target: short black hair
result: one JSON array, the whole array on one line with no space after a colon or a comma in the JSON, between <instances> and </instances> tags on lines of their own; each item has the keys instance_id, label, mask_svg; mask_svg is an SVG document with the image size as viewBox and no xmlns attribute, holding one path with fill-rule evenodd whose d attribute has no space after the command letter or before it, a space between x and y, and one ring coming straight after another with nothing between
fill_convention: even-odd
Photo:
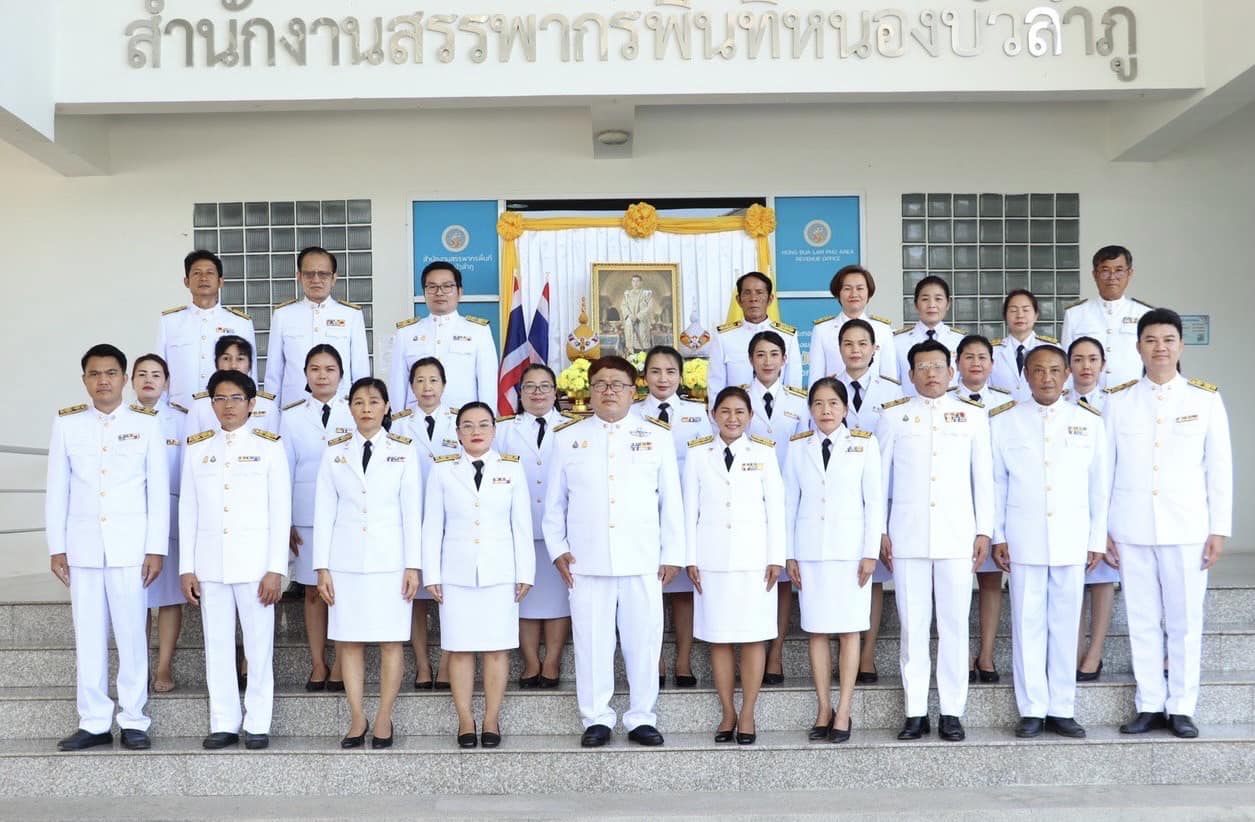
<instances>
[{"instance_id":1,"label":"short black hair","mask_svg":"<svg viewBox=\"0 0 1255 822\"><path fill-rule=\"evenodd\" d=\"M1002 306L1002 315L1005 321L1006 315L1011 299L1017 296L1022 296L1027 297L1030 301L1035 313L1040 315L1040 310L1038 298L1030 291L1026 289L1018 288L1008 292L1004 299Z\"/></svg>"},{"instance_id":2,"label":"short black hair","mask_svg":"<svg viewBox=\"0 0 1255 822\"><path fill-rule=\"evenodd\" d=\"M255 382L248 374L230 370L218 370L210 378L207 385L207 392L212 399L217 387L225 383L238 387L250 401L257 396L257 387Z\"/></svg>"},{"instance_id":3,"label":"short black hair","mask_svg":"<svg viewBox=\"0 0 1255 822\"><path fill-rule=\"evenodd\" d=\"M1101 361L1105 363L1106 359L1104 345L1095 338L1088 336L1081 336L1072 341L1067 350L1067 356L1069 363L1075 350L1079 345L1087 343L1094 345L1098 351Z\"/></svg>"},{"instance_id":4,"label":"short black hair","mask_svg":"<svg viewBox=\"0 0 1255 822\"><path fill-rule=\"evenodd\" d=\"M1146 328L1152 325L1172 325L1179 335L1183 335L1183 327L1180 315L1172 309L1166 308L1153 308L1142 315L1137 324L1137 334L1139 339Z\"/></svg>"},{"instance_id":5,"label":"short black hair","mask_svg":"<svg viewBox=\"0 0 1255 822\"><path fill-rule=\"evenodd\" d=\"M159 355L154 353L146 353L137 358L134 362L133 368L137 370L140 364L147 361L155 362L160 366L167 380L169 377L169 369L167 361Z\"/></svg>"},{"instance_id":6,"label":"short black hair","mask_svg":"<svg viewBox=\"0 0 1255 822\"><path fill-rule=\"evenodd\" d=\"M838 343L840 344L849 329L861 329L867 332L872 343L875 344L876 340L874 328L870 323L861 318L849 319L843 324L838 332Z\"/></svg>"},{"instance_id":7,"label":"short black hair","mask_svg":"<svg viewBox=\"0 0 1255 822\"><path fill-rule=\"evenodd\" d=\"M376 377L369 376L360 378L353 383L346 397L351 400L354 394L361 390L372 389L378 391L381 397L388 406L381 423L383 430L391 432L392 418L390 402L386 382Z\"/></svg>"},{"instance_id":8,"label":"short black hair","mask_svg":"<svg viewBox=\"0 0 1255 822\"><path fill-rule=\"evenodd\" d=\"M104 343L100 343L90 347L81 358L81 370L85 373L88 360L92 358L114 358L119 365L120 370L125 372L127 368L127 359L125 354L118 348L112 344Z\"/></svg>"},{"instance_id":9,"label":"short black hair","mask_svg":"<svg viewBox=\"0 0 1255 822\"><path fill-rule=\"evenodd\" d=\"M1101 263L1115 260L1124 257L1128 267L1132 268L1133 264L1133 259L1131 251L1126 247L1119 245L1107 245L1099 249L1093 256L1092 261L1093 269L1096 270Z\"/></svg>"},{"instance_id":10,"label":"short black hair","mask_svg":"<svg viewBox=\"0 0 1255 822\"><path fill-rule=\"evenodd\" d=\"M783 354L787 355L787 348L782 336L777 332L770 330L756 332L751 338L747 350L750 358L752 359L754 350L759 343L766 342L778 347Z\"/></svg>"},{"instance_id":11,"label":"short black hair","mask_svg":"<svg viewBox=\"0 0 1255 822\"><path fill-rule=\"evenodd\" d=\"M914 370L916 355L932 352L940 352L945 355L947 367L951 364L951 352L945 345L938 341L930 338L914 345L909 350L907 356L910 370Z\"/></svg>"},{"instance_id":12,"label":"short black hair","mask_svg":"<svg viewBox=\"0 0 1255 822\"><path fill-rule=\"evenodd\" d=\"M254 363L254 352L252 344L246 339L241 336L235 335L224 335L215 342L214 351L215 367L217 359L225 354L233 346L237 347L240 351L248 357L250 364Z\"/></svg>"},{"instance_id":13,"label":"short black hair","mask_svg":"<svg viewBox=\"0 0 1255 822\"><path fill-rule=\"evenodd\" d=\"M297 268L298 272L302 270L304 260L308 255L315 254L321 254L327 256L331 262L331 270L333 274L338 273L338 262L336 256L329 251L319 246L310 246L303 249L298 253L297 262Z\"/></svg>"},{"instance_id":14,"label":"short black hair","mask_svg":"<svg viewBox=\"0 0 1255 822\"><path fill-rule=\"evenodd\" d=\"M655 356L665 356L674 359L678 370L682 371L684 366L683 358L679 351L673 347L664 345L656 345L649 349L644 360L644 370L648 370L650 360Z\"/></svg>"},{"instance_id":15,"label":"short black hair","mask_svg":"<svg viewBox=\"0 0 1255 822\"><path fill-rule=\"evenodd\" d=\"M315 356L321 354L329 354L335 361L342 374L344 370L342 358L338 350L333 345L326 343L321 343L315 345L310 348L306 355L304 363L304 368L308 368L310 363Z\"/></svg>"},{"instance_id":16,"label":"short black hair","mask_svg":"<svg viewBox=\"0 0 1255 822\"><path fill-rule=\"evenodd\" d=\"M975 334L971 334L964 337L957 346L955 354L956 357L961 356L966 348L972 345L984 345L992 358L994 353L993 346L990 340L983 335Z\"/></svg>"},{"instance_id":17,"label":"short black hair","mask_svg":"<svg viewBox=\"0 0 1255 822\"><path fill-rule=\"evenodd\" d=\"M829 377L818 378L811 386L808 393L808 406L815 401L815 395L818 389L823 388L828 388L834 391L843 404L848 406L849 402L847 388L835 377Z\"/></svg>"},{"instance_id":18,"label":"short black hair","mask_svg":"<svg viewBox=\"0 0 1255 822\"><path fill-rule=\"evenodd\" d=\"M725 386L719 391L711 408L712 413L721 405L725 402L732 399L740 399L752 413L753 406L747 391L739 386Z\"/></svg>"},{"instance_id":19,"label":"short black hair","mask_svg":"<svg viewBox=\"0 0 1255 822\"><path fill-rule=\"evenodd\" d=\"M941 277L936 275L927 275L915 285L913 301L918 302L920 294L924 287L931 285L939 286L943 291L948 302L951 298L951 292L950 287L947 281Z\"/></svg>"},{"instance_id":20,"label":"short black hair","mask_svg":"<svg viewBox=\"0 0 1255 822\"><path fill-rule=\"evenodd\" d=\"M623 372L628 376L630 382L635 383L639 375L632 363L623 357L615 355L607 355L593 361L589 367L588 378L591 383L596 374L603 370L615 370Z\"/></svg>"},{"instance_id":21,"label":"short black hair","mask_svg":"<svg viewBox=\"0 0 1255 822\"><path fill-rule=\"evenodd\" d=\"M846 277L856 274L863 276L867 287L868 299L874 296L876 288L874 279L870 271L861 265L854 264L843 267L831 278L829 292L839 300L839 294Z\"/></svg>"},{"instance_id":22,"label":"short black hair","mask_svg":"<svg viewBox=\"0 0 1255 822\"><path fill-rule=\"evenodd\" d=\"M531 373L538 370L542 371L549 377L550 381L556 384L557 378L555 373L547 364L536 362L529 364L524 370L520 376L517 390L518 392L518 398L516 406L516 412L520 413L524 410L522 401L523 393L522 385Z\"/></svg>"},{"instance_id":23,"label":"short black hair","mask_svg":"<svg viewBox=\"0 0 1255 822\"><path fill-rule=\"evenodd\" d=\"M427 356L417 360L410 366L407 384L412 384L417 371L420 367L429 366L434 366L437 370L443 383L447 384L447 378L445 368L438 358L431 356Z\"/></svg>"},{"instance_id":24,"label":"short black hair","mask_svg":"<svg viewBox=\"0 0 1255 822\"><path fill-rule=\"evenodd\" d=\"M460 425L463 417L466 413L475 410L481 410L486 411L495 428L495 412L488 404L481 401L471 401L461 406L458 411L455 420L455 425Z\"/></svg>"},{"instance_id":25,"label":"short black hair","mask_svg":"<svg viewBox=\"0 0 1255 822\"><path fill-rule=\"evenodd\" d=\"M220 281L223 276L223 265L221 259L213 252L203 249L199 249L191 252L185 256L184 261L185 278L190 275L191 268L196 262L203 261L209 261L213 263L216 269Z\"/></svg>"},{"instance_id":26,"label":"short black hair","mask_svg":"<svg viewBox=\"0 0 1255 822\"><path fill-rule=\"evenodd\" d=\"M1024 362L1025 369L1027 369L1035 356L1039 356L1043 354L1056 354L1061 360L1065 369L1068 367L1069 362L1068 357L1062 348L1052 344L1043 344L1034 348L1027 353Z\"/></svg>"},{"instance_id":27,"label":"short black hair","mask_svg":"<svg viewBox=\"0 0 1255 822\"><path fill-rule=\"evenodd\" d=\"M428 274L434 271L443 270L451 272L456 286L460 289L463 285L462 272L452 263L447 261L439 260L427 264L422 270L420 277L420 285L425 288Z\"/></svg>"},{"instance_id":28,"label":"short black hair","mask_svg":"<svg viewBox=\"0 0 1255 822\"><path fill-rule=\"evenodd\" d=\"M773 293L774 287L770 277L759 271L750 271L740 276L736 281L736 292L738 296L741 294L745 281L751 278L759 279L765 284L768 296Z\"/></svg>"}]
</instances>

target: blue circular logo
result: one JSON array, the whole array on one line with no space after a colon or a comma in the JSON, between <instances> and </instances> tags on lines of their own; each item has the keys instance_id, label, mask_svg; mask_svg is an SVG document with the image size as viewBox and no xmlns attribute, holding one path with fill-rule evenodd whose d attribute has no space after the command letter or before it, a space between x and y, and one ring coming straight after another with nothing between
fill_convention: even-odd
<instances>
[{"instance_id":1,"label":"blue circular logo","mask_svg":"<svg viewBox=\"0 0 1255 822\"><path fill-rule=\"evenodd\" d=\"M469 246L470 240L470 234L464 226L454 224L449 226L442 232L441 239L442 244L446 250L452 253L459 253L465 250Z\"/></svg>"}]
</instances>

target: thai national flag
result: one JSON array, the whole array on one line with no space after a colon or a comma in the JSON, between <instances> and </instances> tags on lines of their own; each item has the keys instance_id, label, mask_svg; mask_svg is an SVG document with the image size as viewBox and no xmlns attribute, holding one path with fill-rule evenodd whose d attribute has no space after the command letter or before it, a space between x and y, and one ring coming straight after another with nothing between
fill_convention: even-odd
<instances>
[{"instance_id":1,"label":"thai national flag","mask_svg":"<svg viewBox=\"0 0 1255 822\"><path fill-rule=\"evenodd\" d=\"M513 292L506 333L504 351L500 369L498 396L498 413L504 415L515 414L517 405L518 395L517 387L528 364L528 341L525 330L520 286L517 272L513 278Z\"/></svg>"},{"instance_id":2,"label":"thai national flag","mask_svg":"<svg viewBox=\"0 0 1255 822\"><path fill-rule=\"evenodd\" d=\"M528 339L529 358L531 363L547 364L549 343L548 335L549 331L549 282L547 278L529 330Z\"/></svg>"}]
</instances>

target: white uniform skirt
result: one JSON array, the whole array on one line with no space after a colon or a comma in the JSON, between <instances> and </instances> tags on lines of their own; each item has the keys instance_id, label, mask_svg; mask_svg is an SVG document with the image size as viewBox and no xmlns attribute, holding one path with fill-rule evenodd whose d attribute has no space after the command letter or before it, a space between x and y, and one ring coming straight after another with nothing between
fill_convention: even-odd
<instances>
[{"instance_id":1,"label":"white uniform skirt","mask_svg":"<svg viewBox=\"0 0 1255 822\"><path fill-rule=\"evenodd\" d=\"M1084 582L1087 585L1103 583L1114 583L1120 581L1120 573L1118 569L1113 568L1104 561L1100 559L1099 563L1093 571L1086 573Z\"/></svg>"},{"instance_id":2,"label":"white uniform skirt","mask_svg":"<svg viewBox=\"0 0 1255 822\"><path fill-rule=\"evenodd\" d=\"M456 652L485 652L512 649L519 647L519 606L514 600L516 585L509 583L480 587L464 587L442 583L443 602L440 606L440 641L442 650Z\"/></svg>"},{"instance_id":3,"label":"white uniform skirt","mask_svg":"<svg viewBox=\"0 0 1255 822\"><path fill-rule=\"evenodd\" d=\"M858 584L859 560L829 560L825 561L798 561L803 584L799 593L802 629L810 633L827 634L839 634L866 631L870 628L871 582L860 588Z\"/></svg>"},{"instance_id":4,"label":"white uniform skirt","mask_svg":"<svg viewBox=\"0 0 1255 822\"><path fill-rule=\"evenodd\" d=\"M179 556L177 539L170 539L168 543L168 553L163 563L161 571L157 578L146 590L147 600L147 607L154 608L184 604L186 600L182 591L179 570Z\"/></svg>"},{"instance_id":5,"label":"white uniform skirt","mask_svg":"<svg viewBox=\"0 0 1255 822\"><path fill-rule=\"evenodd\" d=\"M329 608L328 623L328 638L337 641L367 643L404 642L409 640L413 605L402 598L403 570L368 573L356 573L331 570L335 604Z\"/></svg>"},{"instance_id":6,"label":"white uniform skirt","mask_svg":"<svg viewBox=\"0 0 1255 822\"><path fill-rule=\"evenodd\" d=\"M702 593L694 593L694 637L710 643L741 643L771 640L777 636L777 590L766 591L764 578L765 566L763 570L724 572L700 570Z\"/></svg>"},{"instance_id":7,"label":"white uniform skirt","mask_svg":"<svg viewBox=\"0 0 1255 822\"><path fill-rule=\"evenodd\" d=\"M535 584L519 606L519 617L525 619L550 619L570 617L570 608L568 588L551 561L544 540L534 540L536 559Z\"/></svg>"},{"instance_id":8,"label":"white uniform skirt","mask_svg":"<svg viewBox=\"0 0 1255 822\"><path fill-rule=\"evenodd\" d=\"M306 526L294 526L302 543L297 547L299 552L293 561L291 580L304 585L311 586L317 584L317 574L312 565L313 540L312 533L312 527Z\"/></svg>"}]
</instances>

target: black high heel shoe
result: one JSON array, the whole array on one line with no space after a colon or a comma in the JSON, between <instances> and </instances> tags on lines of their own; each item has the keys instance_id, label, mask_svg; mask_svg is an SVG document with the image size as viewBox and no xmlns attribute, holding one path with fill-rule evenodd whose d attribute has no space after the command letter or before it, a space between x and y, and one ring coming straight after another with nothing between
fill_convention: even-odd
<instances>
[{"instance_id":1,"label":"black high heel shoe","mask_svg":"<svg viewBox=\"0 0 1255 822\"><path fill-rule=\"evenodd\" d=\"M741 745L752 745L756 740L756 733L743 733L738 730L736 734L736 744Z\"/></svg>"},{"instance_id":2,"label":"black high heel shoe","mask_svg":"<svg viewBox=\"0 0 1255 822\"><path fill-rule=\"evenodd\" d=\"M382 737L377 734L372 737L370 745L371 749L384 749L389 748L393 745L394 729L394 723L390 728L390 733L386 738Z\"/></svg>"},{"instance_id":3,"label":"black high heel shoe","mask_svg":"<svg viewBox=\"0 0 1255 822\"><path fill-rule=\"evenodd\" d=\"M539 674L527 677L520 676L518 683L520 689L534 689L539 687L541 682L541 678Z\"/></svg>"},{"instance_id":4,"label":"black high heel shoe","mask_svg":"<svg viewBox=\"0 0 1255 822\"><path fill-rule=\"evenodd\" d=\"M844 730L835 728L835 721L829 730L828 737L828 741L832 743L843 743L849 741L852 735L853 722L851 715L848 728Z\"/></svg>"},{"instance_id":5,"label":"black high heel shoe","mask_svg":"<svg viewBox=\"0 0 1255 822\"><path fill-rule=\"evenodd\" d=\"M480 744L482 748L489 749L496 748L500 746L502 738L499 727L497 732L490 732L484 729L480 735Z\"/></svg>"},{"instance_id":6,"label":"black high heel shoe","mask_svg":"<svg viewBox=\"0 0 1255 822\"><path fill-rule=\"evenodd\" d=\"M1087 672L1077 669L1076 680L1078 682L1090 682L1099 680L1103 669L1103 664L1101 659L1099 665L1095 671L1091 672Z\"/></svg>"},{"instance_id":7,"label":"black high heel shoe","mask_svg":"<svg viewBox=\"0 0 1255 822\"><path fill-rule=\"evenodd\" d=\"M413 686L414 690L433 690L434 686L434 679L429 679L425 681L422 681L416 676L413 682Z\"/></svg>"},{"instance_id":8,"label":"black high heel shoe","mask_svg":"<svg viewBox=\"0 0 1255 822\"><path fill-rule=\"evenodd\" d=\"M343 680L338 681L327 679L325 687L326 691L331 692L345 692L345 686Z\"/></svg>"},{"instance_id":9,"label":"black high heel shoe","mask_svg":"<svg viewBox=\"0 0 1255 822\"><path fill-rule=\"evenodd\" d=\"M820 741L828 739L832 731L835 721L835 708L831 713L829 722L825 725L817 725L812 727L808 732L807 736L809 741Z\"/></svg>"},{"instance_id":10,"label":"black high heel shoe","mask_svg":"<svg viewBox=\"0 0 1255 822\"><path fill-rule=\"evenodd\" d=\"M550 689L557 688L561 681L557 678L550 678L540 674L539 679L539 687L543 689Z\"/></svg>"},{"instance_id":11,"label":"black high heel shoe","mask_svg":"<svg viewBox=\"0 0 1255 822\"><path fill-rule=\"evenodd\" d=\"M477 734L473 725L472 731L467 733L459 733L456 738L459 747L465 749L469 749L477 747L479 742Z\"/></svg>"},{"instance_id":12,"label":"black high heel shoe","mask_svg":"<svg viewBox=\"0 0 1255 822\"><path fill-rule=\"evenodd\" d=\"M714 738L714 742L719 744L733 742L735 741L737 734L735 724L732 729L726 730L719 730L718 728Z\"/></svg>"},{"instance_id":13,"label":"black high heel shoe","mask_svg":"<svg viewBox=\"0 0 1255 822\"><path fill-rule=\"evenodd\" d=\"M342 749L352 749L362 747L364 744L366 735L369 729L369 722L367 722L363 730L359 735L351 736L345 736L341 741L340 745Z\"/></svg>"}]
</instances>

